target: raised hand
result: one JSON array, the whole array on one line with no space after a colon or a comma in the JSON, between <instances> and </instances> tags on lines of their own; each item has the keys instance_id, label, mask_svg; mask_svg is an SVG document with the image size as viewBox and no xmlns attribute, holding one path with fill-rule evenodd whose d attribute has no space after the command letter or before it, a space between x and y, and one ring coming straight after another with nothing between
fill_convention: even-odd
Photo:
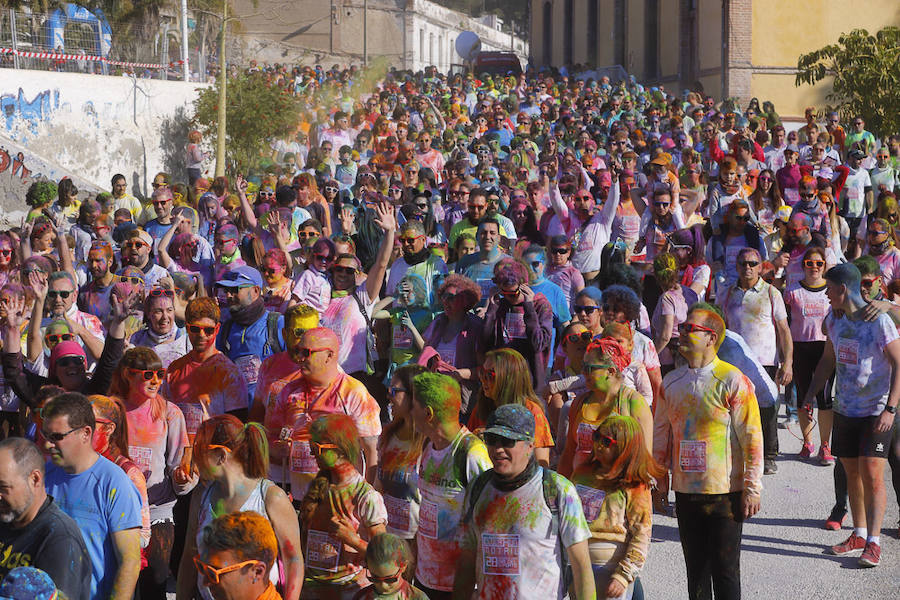
<instances>
[{"instance_id":1,"label":"raised hand","mask_svg":"<svg viewBox=\"0 0 900 600\"><path fill-rule=\"evenodd\" d=\"M380 228L386 232L392 232L396 230L397 222L393 206L385 202L379 202L374 205L374 209L377 215L374 221Z\"/></svg>"}]
</instances>

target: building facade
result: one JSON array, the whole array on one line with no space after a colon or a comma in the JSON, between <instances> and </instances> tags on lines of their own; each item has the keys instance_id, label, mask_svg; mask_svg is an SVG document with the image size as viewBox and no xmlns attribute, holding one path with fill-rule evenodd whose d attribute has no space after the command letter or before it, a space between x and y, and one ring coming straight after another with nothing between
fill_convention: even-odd
<instances>
[{"instance_id":1,"label":"building facade","mask_svg":"<svg viewBox=\"0 0 900 600\"><path fill-rule=\"evenodd\" d=\"M502 50L517 53L524 65L529 53L526 41L498 28L496 22L487 19L483 21L424 0L259 0L255 7L251 0L236 0L236 15L247 15L240 19L241 27L229 52L229 59L247 63L251 59L269 62L312 64L362 64L365 54L370 59L383 56L393 68L418 70L433 65L446 72L451 65L463 62L455 50L456 37L463 31L473 31L481 38L483 50Z\"/></svg>"},{"instance_id":2,"label":"building facade","mask_svg":"<svg viewBox=\"0 0 900 600\"><path fill-rule=\"evenodd\" d=\"M717 98L736 97L745 102L752 97L771 100L782 116L801 116L806 106L825 104L830 87L826 80L815 86L794 87L795 68L800 55L836 42L840 34L860 27L872 33L886 26L900 24L900 3L896 0L869 0L853 3L819 0L796 2L780 0L531 0L531 59L535 66L587 65L591 67L619 65L642 81L665 84L670 90L684 88L701 89Z\"/></svg>"}]
</instances>

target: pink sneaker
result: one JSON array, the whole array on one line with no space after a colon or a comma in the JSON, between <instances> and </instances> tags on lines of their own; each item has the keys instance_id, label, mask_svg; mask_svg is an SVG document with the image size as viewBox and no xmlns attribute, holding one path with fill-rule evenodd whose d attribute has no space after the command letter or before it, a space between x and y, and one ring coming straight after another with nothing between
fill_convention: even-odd
<instances>
[{"instance_id":1,"label":"pink sneaker","mask_svg":"<svg viewBox=\"0 0 900 600\"><path fill-rule=\"evenodd\" d=\"M880 563L880 558L881 550L880 545L874 542L867 542L861 556L858 561L858 565L865 567L877 567Z\"/></svg>"},{"instance_id":2,"label":"pink sneaker","mask_svg":"<svg viewBox=\"0 0 900 600\"><path fill-rule=\"evenodd\" d=\"M835 457L831 454L829 444L822 444L819 450L818 455L819 464L823 466L829 466L834 465L835 461Z\"/></svg>"},{"instance_id":3,"label":"pink sneaker","mask_svg":"<svg viewBox=\"0 0 900 600\"><path fill-rule=\"evenodd\" d=\"M853 532L845 541L840 544L832 546L827 550L829 554L841 556L855 551L862 550L866 547L866 540Z\"/></svg>"},{"instance_id":4,"label":"pink sneaker","mask_svg":"<svg viewBox=\"0 0 900 600\"><path fill-rule=\"evenodd\" d=\"M814 445L810 442L805 442L799 454L800 458L804 459L809 458L814 454L815 450Z\"/></svg>"}]
</instances>

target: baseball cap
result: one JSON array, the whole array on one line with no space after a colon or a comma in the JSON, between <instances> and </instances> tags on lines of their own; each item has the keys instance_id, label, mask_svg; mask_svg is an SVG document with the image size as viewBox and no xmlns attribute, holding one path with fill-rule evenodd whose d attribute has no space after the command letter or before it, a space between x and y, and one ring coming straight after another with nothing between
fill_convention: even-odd
<instances>
[{"instance_id":1,"label":"baseball cap","mask_svg":"<svg viewBox=\"0 0 900 600\"><path fill-rule=\"evenodd\" d=\"M865 153L857 148L853 148L848 154L848 157L853 158L860 160L864 158L865 158Z\"/></svg>"},{"instance_id":2,"label":"baseball cap","mask_svg":"<svg viewBox=\"0 0 900 600\"><path fill-rule=\"evenodd\" d=\"M75 341L62 341L55 346L51 352L50 357L50 372L52 373L55 369L57 361L63 358L74 356L81 357L86 365L86 353L80 344Z\"/></svg>"},{"instance_id":3,"label":"baseball cap","mask_svg":"<svg viewBox=\"0 0 900 600\"><path fill-rule=\"evenodd\" d=\"M509 439L516 440L533 441L535 433L535 421L534 416L528 408L523 405L515 404L506 404L497 408L488 419L484 433L491 433Z\"/></svg>"},{"instance_id":4,"label":"baseball cap","mask_svg":"<svg viewBox=\"0 0 900 600\"><path fill-rule=\"evenodd\" d=\"M216 285L224 287L238 287L252 285L263 289L264 285L260 273L255 269L249 266L241 265L227 271L223 274L223 278L215 283Z\"/></svg>"}]
</instances>

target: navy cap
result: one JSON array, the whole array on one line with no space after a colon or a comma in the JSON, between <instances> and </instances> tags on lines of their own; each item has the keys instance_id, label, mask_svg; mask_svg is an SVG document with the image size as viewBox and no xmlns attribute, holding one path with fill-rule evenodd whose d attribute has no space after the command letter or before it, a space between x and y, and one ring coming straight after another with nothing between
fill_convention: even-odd
<instances>
[{"instance_id":1,"label":"navy cap","mask_svg":"<svg viewBox=\"0 0 900 600\"><path fill-rule=\"evenodd\" d=\"M262 289L264 285L259 271L249 266L241 265L227 271L223 274L222 279L216 282L216 285L224 287L237 287L253 285Z\"/></svg>"},{"instance_id":2,"label":"navy cap","mask_svg":"<svg viewBox=\"0 0 900 600\"><path fill-rule=\"evenodd\" d=\"M514 440L533 441L535 434L535 421L534 416L528 408L519 404L509 404L498 407L489 417L484 433L491 433L505 438Z\"/></svg>"}]
</instances>

